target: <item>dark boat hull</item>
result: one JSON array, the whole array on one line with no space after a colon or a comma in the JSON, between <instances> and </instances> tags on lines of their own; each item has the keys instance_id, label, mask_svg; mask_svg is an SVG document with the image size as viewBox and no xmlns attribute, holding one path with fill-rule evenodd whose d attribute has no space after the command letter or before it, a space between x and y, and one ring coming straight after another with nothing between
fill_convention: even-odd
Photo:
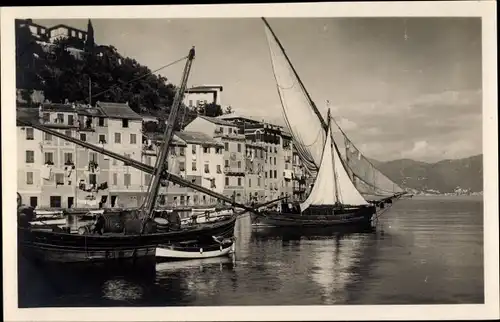
<instances>
[{"instance_id":1,"label":"dark boat hull","mask_svg":"<svg viewBox=\"0 0 500 322\"><path fill-rule=\"evenodd\" d=\"M18 228L18 241L20 254L29 259L45 262L60 263L78 263L121 262L125 263L139 261L155 261L156 247L161 244L170 245L187 241L198 241L202 243L209 239L213 241L213 237L228 230L234 231L236 216L230 218L209 224L199 224L182 230L140 235L109 234L99 235L80 235L61 232L47 231L25 228Z\"/></svg>"},{"instance_id":2,"label":"dark boat hull","mask_svg":"<svg viewBox=\"0 0 500 322\"><path fill-rule=\"evenodd\" d=\"M376 212L376 206L367 206L365 207L359 207L347 208L331 211L319 211L318 214L308 213L307 214L301 213L268 212L263 215L252 215L252 225L257 226L291 227L318 227L341 226L353 225L354 226L367 227L371 225L372 219Z\"/></svg>"}]
</instances>

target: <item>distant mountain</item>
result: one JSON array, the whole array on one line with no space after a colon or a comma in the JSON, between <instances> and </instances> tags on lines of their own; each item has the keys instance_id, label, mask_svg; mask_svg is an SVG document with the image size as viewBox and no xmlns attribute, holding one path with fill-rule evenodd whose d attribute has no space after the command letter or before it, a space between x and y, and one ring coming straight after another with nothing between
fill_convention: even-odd
<instances>
[{"instance_id":1,"label":"distant mountain","mask_svg":"<svg viewBox=\"0 0 500 322\"><path fill-rule=\"evenodd\" d=\"M483 191L483 154L466 158L453 160L445 160L434 163L429 163L407 159L403 159L385 162L371 160L379 170L402 187L416 189L421 191L436 190L442 193L454 192L457 187L475 192Z\"/></svg>"}]
</instances>

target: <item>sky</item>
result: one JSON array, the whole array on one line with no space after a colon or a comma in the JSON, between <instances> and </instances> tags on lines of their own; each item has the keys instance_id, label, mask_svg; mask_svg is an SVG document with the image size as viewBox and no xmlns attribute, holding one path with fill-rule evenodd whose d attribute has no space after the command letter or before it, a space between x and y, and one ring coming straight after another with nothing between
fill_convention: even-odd
<instances>
[{"instance_id":1,"label":"sky","mask_svg":"<svg viewBox=\"0 0 500 322\"><path fill-rule=\"evenodd\" d=\"M334 116L349 137L366 156L382 161L406 158L427 162L466 157L482 153L482 101L481 24L480 18L271 18L267 20L280 40L309 93L319 109L325 112L327 99ZM122 55L133 58L153 70L187 55L191 46L196 46L196 57L188 85L219 84L224 87L221 99L223 107L230 105L237 114L279 122L281 118L281 107L274 79L263 22L258 18L238 18L208 19L191 18L187 19L92 19L97 44L114 45ZM61 23L83 29L87 28L87 20L60 19L34 21L48 27ZM183 66L182 62L159 72L175 84L179 83Z\"/></svg>"}]
</instances>

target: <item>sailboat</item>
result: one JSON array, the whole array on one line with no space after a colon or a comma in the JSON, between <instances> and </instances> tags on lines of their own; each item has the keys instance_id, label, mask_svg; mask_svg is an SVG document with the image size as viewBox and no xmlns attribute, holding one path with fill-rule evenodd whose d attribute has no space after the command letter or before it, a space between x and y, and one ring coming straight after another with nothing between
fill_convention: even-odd
<instances>
[{"instance_id":1,"label":"sailboat","mask_svg":"<svg viewBox=\"0 0 500 322\"><path fill-rule=\"evenodd\" d=\"M371 183L362 174L360 170L354 171L349 167L356 165L353 157L349 159L347 154L342 158L339 148L333 138L330 110L326 121L309 94L279 40L266 20L262 18L265 24L265 29L269 47L273 71L282 108L283 117L292 136L294 145L306 170L315 181L306 200L298 204L282 204L280 209L268 212L263 216L255 217L255 225L289 226L316 226L350 224L369 224L376 213L376 205L367 193L374 192L379 193L385 189L362 190L362 184ZM389 196L396 197L399 191ZM359 152L357 160L362 160ZM385 176L377 176L385 180ZM372 183L370 187L377 185ZM365 193L364 197L361 192Z\"/></svg>"}]
</instances>

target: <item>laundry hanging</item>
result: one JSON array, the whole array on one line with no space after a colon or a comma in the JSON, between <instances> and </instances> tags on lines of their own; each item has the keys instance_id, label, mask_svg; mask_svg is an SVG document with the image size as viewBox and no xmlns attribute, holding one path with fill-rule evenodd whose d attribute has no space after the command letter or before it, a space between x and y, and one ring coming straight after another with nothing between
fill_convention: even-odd
<instances>
[{"instance_id":1,"label":"laundry hanging","mask_svg":"<svg viewBox=\"0 0 500 322\"><path fill-rule=\"evenodd\" d=\"M52 172L52 168L48 165L46 164L42 166L41 171L41 177L45 180L50 180Z\"/></svg>"}]
</instances>

